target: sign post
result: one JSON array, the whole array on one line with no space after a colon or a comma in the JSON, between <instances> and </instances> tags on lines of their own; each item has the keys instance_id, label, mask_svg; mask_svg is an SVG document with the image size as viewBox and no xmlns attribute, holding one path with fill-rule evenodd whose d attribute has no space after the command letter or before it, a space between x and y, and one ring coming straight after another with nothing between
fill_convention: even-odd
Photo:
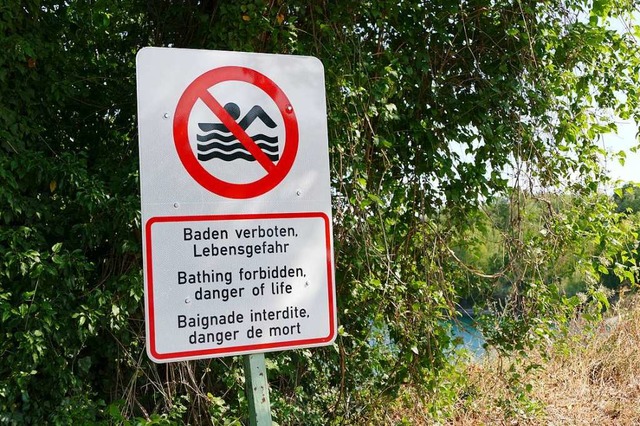
<instances>
[{"instance_id":1,"label":"sign post","mask_svg":"<svg viewBox=\"0 0 640 426\"><path fill-rule=\"evenodd\" d=\"M263 352L331 345L337 334L324 71L321 62L310 57L144 47L137 55L138 106L147 353L154 362L169 362L244 354L249 389L256 389L256 425L267 416L259 414L268 398Z\"/></svg>"},{"instance_id":2,"label":"sign post","mask_svg":"<svg viewBox=\"0 0 640 426\"><path fill-rule=\"evenodd\" d=\"M247 355L243 357L244 362L245 384L249 408L249 422L250 426L260 426L272 424L269 395L265 364L265 358L263 353Z\"/></svg>"}]
</instances>

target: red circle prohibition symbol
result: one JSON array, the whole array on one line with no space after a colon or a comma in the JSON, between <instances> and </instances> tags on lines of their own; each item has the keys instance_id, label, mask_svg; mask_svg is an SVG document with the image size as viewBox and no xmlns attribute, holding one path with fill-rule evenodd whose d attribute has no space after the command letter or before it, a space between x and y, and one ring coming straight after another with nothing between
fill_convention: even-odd
<instances>
[{"instance_id":1,"label":"red circle prohibition symbol","mask_svg":"<svg viewBox=\"0 0 640 426\"><path fill-rule=\"evenodd\" d=\"M208 71L196 78L185 90L178 102L174 116L173 127L174 143L179 157L187 172L204 188L223 197L237 199L245 199L257 197L275 188L286 176L292 167L297 153L299 136L297 119L290 102L284 92L268 77L252 69L238 66L225 66ZM255 181L247 183L238 183L228 182L216 177L203 167L196 157L189 142L188 129L189 118L195 104L199 99L204 103L249 152L266 172L265 176ZM285 130L285 145L281 156L277 163L272 162L247 133L224 108L221 104L208 90L217 84L228 81L237 81L249 83L264 91L275 103L283 118Z\"/></svg>"}]
</instances>

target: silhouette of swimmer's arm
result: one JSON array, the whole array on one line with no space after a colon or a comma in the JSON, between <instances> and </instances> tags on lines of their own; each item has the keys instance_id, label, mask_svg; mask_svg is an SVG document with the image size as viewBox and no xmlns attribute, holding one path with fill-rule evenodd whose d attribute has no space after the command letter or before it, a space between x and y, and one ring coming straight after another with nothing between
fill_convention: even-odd
<instances>
[{"instance_id":1,"label":"silhouette of swimmer's arm","mask_svg":"<svg viewBox=\"0 0 640 426\"><path fill-rule=\"evenodd\" d=\"M239 123L240 127L246 130L257 118L260 118L263 123L270 128L273 128L277 126L276 124L266 113L259 105L255 105L242 119Z\"/></svg>"}]
</instances>

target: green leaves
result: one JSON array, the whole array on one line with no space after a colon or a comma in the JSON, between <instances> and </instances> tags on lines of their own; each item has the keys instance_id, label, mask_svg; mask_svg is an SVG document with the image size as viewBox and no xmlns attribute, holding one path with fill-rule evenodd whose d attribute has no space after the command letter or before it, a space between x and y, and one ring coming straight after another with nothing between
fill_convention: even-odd
<instances>
[{"instance_id":1,"label":"green leaves","mask_svg":"<svg viewBox=\"0 0 640 426\"><path fill-rule=\"evenodd\" d=\"M602 273L609 287L637 281L637 234L633 190L616 191L616 208L602 195L604 172L599 136L616 128L613 116L640 119L640 55L633 37L607 27L617 13L628 19L631 5L616 1L576 2L494 2L489 5L418 1L264 2L158 2L101 0L93 2L7 2L0 10L0 154L0 409L8 423L224 423L240 423L245 403L240 366L230 359L156 367L145 361L135 114L134 55L141 46L152 45L311 55L321 58L326 71L335 219L334 228L340 335L335 347L270 354L272 399L280 424L376 423L376 412L407 382L435 396L426 408L435 416L443 416L461 379L451 362L452 339L445 324L460 303L505 301L509 315L488 318L487 337L507 351L519 351L546 340L578 300L563 294L585 289L598 304L605 305L598 288Z\"/></svg>"}]
</instances>

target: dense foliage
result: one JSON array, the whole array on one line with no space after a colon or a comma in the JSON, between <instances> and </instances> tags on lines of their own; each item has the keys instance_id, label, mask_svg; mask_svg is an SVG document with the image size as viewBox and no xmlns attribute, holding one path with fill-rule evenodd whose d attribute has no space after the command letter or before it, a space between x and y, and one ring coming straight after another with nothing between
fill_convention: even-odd
<instances>
[{"instance_id":1,"label":"dense foliage","mask_svg":"<svg viewBox=\"0 0 640 426\"><path fill-rule=\"evenodd\" d=\"M606 178L598 136L615 128L615 117L640 119L640 52L632 31L616 31L609 26L619 17L626 23L637 4L630 1L480 1L356 0L306 2L295 0L114 1L7 0L0 7L0 361L0 423L69 424L147 422L236 424L246 413L241 363L235 358L165 365L150 364L143 350L143 314L135 104L135 53L146 45L311 55L321 58L326 71L332 169L340 336L333 347L269 354L268 361L274 419L282 424L356 424L372 420L401 386L411 385L428 395L430 415L444 417L458 376L450 361L451 339L445 320L455 315L457 304L472 300L489 308L496 299L507 309L487 323L488 339L504 351L530 347L558 330L557 326L582 300L565 291L570 278L592 299L607 304L597 290L603 273L635 284L634 253L637 236L625 207L622 211L604 194Z\"/></svg>"}]
</instances>

